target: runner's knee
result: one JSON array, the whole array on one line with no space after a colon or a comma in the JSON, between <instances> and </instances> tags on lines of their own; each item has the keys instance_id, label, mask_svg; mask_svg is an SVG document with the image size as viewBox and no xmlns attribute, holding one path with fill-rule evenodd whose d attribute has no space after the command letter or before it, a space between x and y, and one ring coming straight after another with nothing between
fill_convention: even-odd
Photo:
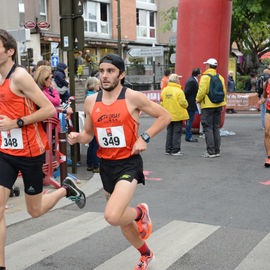
<instances>
[{"instance_id":1,"label":"runner's knee","mask_svg":"<svg viewBox=\"0 0 270 270\"><path fill-rule=\"evenodd\" d=\"M36 218L40 217L42 214L41 209L35 207L29 206L27 208L28 213L32 216L30 217Z\"/></svg>"},{"instance_id":2,"label":"runner's knee","mask_svg":"<svg viewBox=\"0 0 270 270\"><path fill-rule=\"evenodd\" d=\"M105 211L104 216L105 219L110 225L115 226L119 226L120 224L120 218L118 214L111 212L110 213L107 211Z\"/></svg>"}]
</instances>

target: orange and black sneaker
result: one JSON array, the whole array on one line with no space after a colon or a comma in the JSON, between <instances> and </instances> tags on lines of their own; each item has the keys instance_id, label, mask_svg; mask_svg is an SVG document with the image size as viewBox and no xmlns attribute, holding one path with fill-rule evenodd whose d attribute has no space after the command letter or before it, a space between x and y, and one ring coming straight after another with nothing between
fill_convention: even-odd
<instances>
[{"instance_id":1,"label":"orange and black sneaker","mask_svg":"<svg viewBox=\"0 0 270 270\"><path fill-rule=\"evenodd\" d=\"M266 158L265 162L264 166L265 164L265 167L270 167L270 158Z\"/></svg>"},{"instance_id":2,"label":"orange and black sneaker","mask_svg":"<svg viewBox=\"0 0 270 270\"><path fill-rule=\"evenodd\" d=\"M138 260L138 264L135 266L134 270L147 270L150 262L154 259L154 256L152 251L150 251L150 255L149 256L147 255L142 255L139 261Z\"/></svg>"},{"instance_id":3,"label":"orange and black sneaker","mask_svg":"<svg viewBox=\"0 0 270 270\"><path fill-rule=\"evenodd\" d=\"M150 235L152 231L152 224L149 213L148 205L146 203L142 203L136 206L141 209L142 215L140 219L141 220L136 221L137 225L138 225L138 229L140 237L142 240L146 240Z\"/></svg>"}]
</instances>

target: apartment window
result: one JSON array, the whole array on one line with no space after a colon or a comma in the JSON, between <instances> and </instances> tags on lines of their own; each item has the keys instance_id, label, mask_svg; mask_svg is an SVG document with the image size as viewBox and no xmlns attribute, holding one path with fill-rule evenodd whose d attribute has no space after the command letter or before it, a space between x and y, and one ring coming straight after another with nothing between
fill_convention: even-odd
<instances>
[{"instance_id":1,"label":"apartment window","mask_svg":"<svg viewBox=\"0 0 270 270\"><path fill-rule=\"evenodd\" d=\"M85 32L95 33L108 34L109 34L109 5L106 3L92 2L88 1L84 3L84 16L83 14L84 20L84 24Z\"/></svg>"},{"instance_id":2,"label":"apartment window","mask_svg":"<svg viewBox=\"0 0 270 270\"><path fill-rule=\"evenodd\" d=\"M23 26L25 22L25 13L24 2L23 4L22 0L19 0L19 4L18 2L19 8L19 22L20 26Z\"/></svg>"},{"instance_id":3,"label":"apartment window","mask_svg":"<svg viewBox=\"0 0 270 270\"><path fill-rule=\"evenodd\" d=\"M47 0L40 0L40 21L47 21Z\"/></svg>"},{"instance_id":4,"label":"apartment window","mask_svg":"<svg viewBox=\"0 0 270 270\"><path fill-rule=\"evenodd\" d=\"M142 38L156 38L156 12L145 10L137 9L137 14L136 12L137 18L137 37Z\"/></svg>"}]
</instances>

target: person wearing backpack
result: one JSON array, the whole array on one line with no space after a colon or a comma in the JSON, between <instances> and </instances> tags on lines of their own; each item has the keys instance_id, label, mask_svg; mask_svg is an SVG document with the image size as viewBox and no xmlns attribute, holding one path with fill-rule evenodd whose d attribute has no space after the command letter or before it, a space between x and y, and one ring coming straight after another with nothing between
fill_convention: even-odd
<instances>
[{"instance_id":1,"label":"person wearing backpack","mask_svg":"<svg viewBox=\"0 0 270 270\"><path fill-rule=\"evenodd\" d=\"M226 105L226 91L224 78L216 72L218 65L217 59L211 58L204 62L206 65L206 69L201 78L199 84L199 89L196 98L196 102L200 104L202 113L201 114L201 121L204 131L205 135L206 147L206 152L202 156L206 158L212 158L220 156L220 147L221 143L219 127L220 126L221 118L222 107Z\"/></svg>"},{"instance_id":2,"label":"person wearing backpack","mask_svg":"<svg viewBox=\"0 0 270 270\"><path fill-rule=\"evenodd\" d=\"M263 94L264 88L264 84L270 77L267 73L268 73L269 70L268 69L264 69L263 74L260 76L259 77L256 84L256 91L258 95L258 96L261 100ZM266 109L266 103L262 103L260 107L261 113L261 119L262 129L264 129L264 124Z\"/></svg>"}]
</instances>

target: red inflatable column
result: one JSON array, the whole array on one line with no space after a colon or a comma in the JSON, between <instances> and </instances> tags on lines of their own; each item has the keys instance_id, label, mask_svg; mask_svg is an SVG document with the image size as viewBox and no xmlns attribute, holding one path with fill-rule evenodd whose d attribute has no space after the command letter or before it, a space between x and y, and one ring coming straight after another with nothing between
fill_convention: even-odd
<instances>
[{"instance_id":1,"label":"red inflatable column","mask_svg":"<svg viewBox=\"0 0 270 270\"><path fill-rule=\"evenodd\" d=\"M176 46L176 66L175 64L176 73L182 75L181 84L184 87L186 81L191 75L192 70L196 67L201 68L202 72L205 70L205 65L202 63L209 58L213 58L217 59L219 65L217 70L224 78L227 83L230 36L231 24L232 4L232 0L179 0L178 11L177 43ZM195 121L193 126L198 128L198 123L195 125ZM224 116L223 114L222 124L224 120Z\"/></svg>"}]
</instances>

